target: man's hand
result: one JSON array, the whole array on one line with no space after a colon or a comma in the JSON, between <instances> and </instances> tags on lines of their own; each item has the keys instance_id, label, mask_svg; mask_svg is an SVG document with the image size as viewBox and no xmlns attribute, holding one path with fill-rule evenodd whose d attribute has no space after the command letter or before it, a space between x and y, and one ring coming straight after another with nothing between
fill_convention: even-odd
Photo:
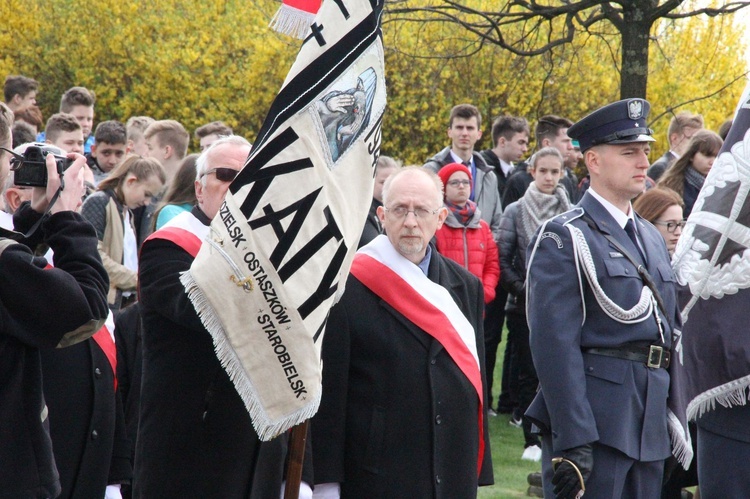
<instances>
[{"instance_id":1,"label":"man's hand","mask_svg":"<svg viewBox=\"0 0 750 499\"><path fill-rule=\"evenodd\" d=\"M593 466L593 455L591 445L584 445L563 451L561 458L557 458L553 459L553 464L554 474L552 480L556 499L578 499L583 496L585 488L585 481L590 476Z\"/></svg>"},{"instance_id":2,"label":"man's hand","mask_svg":"<svg viewBox=\"0 0 750 499\"><path fill-rule=\"evenodd\" d=\"M67 157L74 160L73 164L64 172L62 177L63 189L58 198L50 210L52 214L62 211L76 211L82 203L82 198L85 192L84 185L83 168L86 163L85 157L75 153L68 153ZM36 212L43 213L47 210L50 200L55 196L61 185L61 178L57 171L55 157L49 153L46 157L47 177L47 188L34 187L32 193L31 207Z\"/></svg>"}]
</instances>

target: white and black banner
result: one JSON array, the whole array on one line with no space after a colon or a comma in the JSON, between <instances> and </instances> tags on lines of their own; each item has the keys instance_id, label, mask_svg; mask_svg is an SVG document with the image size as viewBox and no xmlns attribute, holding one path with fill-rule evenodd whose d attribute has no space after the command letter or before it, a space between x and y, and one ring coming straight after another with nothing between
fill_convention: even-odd
<instances>
[{"instance_id":1,"label":"white and black banner","mask_svg":"<svg viewBox=\"0 0 750 499\"><path fill-rule=\"evenodd\" d=\"M676 247L673 264L682 295L682 318L684 322L681 333L674 338L671 364L670 406L680 420L696 420L719 405L726 407L746 405L750 394L750 336L747 328L750 293L750 82L748 82L737 107L732 126L708 175ZM681 461L687 469L689 458Z\"/></svg>"},{"instance_id":2,"label":"white and black banner","mask_svg":"<svg viewBox=\"0 0 750 499\"><path fill-rule=\"evenodd\" d=\"M373 174L380 147L381 123L386 101L382 39L379 23L384 0L325 0L294 64L270 110L242 172L234 182L191 269L181 279L206 328L212 333L216 352L245 403L260 438L266 440L311 417L318 410L321 394L320 344L329 310L343 289L372 198Z\"/></svg>"}]
</instances>

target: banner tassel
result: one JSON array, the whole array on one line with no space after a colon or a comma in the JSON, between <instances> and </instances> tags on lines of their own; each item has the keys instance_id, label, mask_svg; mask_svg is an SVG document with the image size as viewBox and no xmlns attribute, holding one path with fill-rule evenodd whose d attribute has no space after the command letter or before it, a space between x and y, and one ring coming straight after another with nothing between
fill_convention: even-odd
<instances>
[{"instance_id":1,"label":"banner tassel","mask_svg":"<svg viewBox=\"0 0 750 499\"><path fill-rule=\"evenodd\" d=\"M199 287L189 271L181 273L180 281L186 290L188 297L207 331L211 334L216 354L222 366L226 371L249 412L252 423L260 440L265 441L271 440L282 433L287 429L311 418L318 410L321 398L321 390L314 399L312 403L299 410L292 413L272 424L264 411L257 391L253 386L233 348L229 341L217 314Z\"/></svg>"},{"instance_id":2,"label":"banner tassel","mask_svg":"<svg viewBox=\"0 0 750 499\"><path fill-rule=\"evenodd\" d=\"M688 469L693 458L693 453L691 437L689 431L685 432L679 420L670 409L668 412L668 427L671 443L672 453L685 470Z\"/></svg>"},{"instance_id":3,"label":"banner tassel","mask_svg":"<svg viewBox=\"0 0 750 499\"><path fill-rule=\"evenodd\" d=\"M687 412L688 421L698 419L705 413L714 409L716 403L728 408L734 406L741 406L747 404L748 396L748 390L750 390L750 376L746 376L707 391L694 398L688 405Z\"/></svg>"},{"instance_id":4,"label":"banner tassel","mask_svg":"<svg viewBox=\"0 0 750 499\"><path fill-rule=\"evenodd\" d=\"M286 0L282 4L273 17L269 25L274 30L280 33L300 39L305 39L310 31L310 27L313 23L318 10L320 7L320 0Z\"/></svg>"}]
</instances>

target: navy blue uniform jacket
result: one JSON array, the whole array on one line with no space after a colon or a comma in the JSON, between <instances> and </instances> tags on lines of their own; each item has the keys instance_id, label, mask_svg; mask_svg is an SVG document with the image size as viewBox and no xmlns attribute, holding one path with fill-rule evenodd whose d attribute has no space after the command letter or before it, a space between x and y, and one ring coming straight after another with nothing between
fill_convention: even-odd
<instances>
[{"instance_id":1,"label":"navy blue uniform jacket","mask_svg":"<svg viewBox=\"0 0 750 499\"><path fill-rule=\"evenodd\" d=\"M541 388L526 414L544 430L551 430L554 452L589 443L597 442L617 449L633 459L645 461L662 460L670 455L670 440L667 427L667 401L669 375L666 369L651 369L642 363L581 352L583 348L615 346L634 341L660 342L657 324L653 315L638 323L624 324L609 317L600 307L585 276L581 273L582 291L579 286L579 268L575 261L569 224L581 230L589 246L600 286L617 305L627 310L638 302L644 285L634 266L602 234L610 234L636 258L641 259L637 249L625 232L599 202L588 191L575 209L556 217L539 229L540 241L534 255L534 240L528 248L528 315L531 349ZM646 266L662 296L669 317L662 317L665 340L669 343L678 312L673 274L663 238L651 224L636 216L639 235L648 260ZM592 229L581 217L584 210L593 220L597 229Z\"/></svg>"}]
</instances>

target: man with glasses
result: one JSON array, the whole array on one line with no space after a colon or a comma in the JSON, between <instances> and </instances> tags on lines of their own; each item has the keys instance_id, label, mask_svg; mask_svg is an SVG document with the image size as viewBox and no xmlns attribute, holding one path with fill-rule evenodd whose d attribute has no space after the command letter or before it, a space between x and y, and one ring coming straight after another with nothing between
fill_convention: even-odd
<instances>
[{"instance_id":1,"label":"man with glasses","mask_svg":"<svg viewBox=\"0 0 750 499\"><path fill-rule=\"evenodd\" d=\"M198 159L195 187L198 204L192 211L179 214L144 241L139 268L140 300L143 316L143 363L140 419L136 446L134 476L134 497L278 497L282 482L286 447L286 435L268 442L260 441L253 427L247 409L215 354L211 335L205 328L179 279L181 274L189 269L202 243L209 233L209 224L219 211L231 182L242 168L251 148L246 140L238 136L228 136L215 141ZM303 485L303 498L306 490L311 497L311 490ZM313 479L305 474L308 484Z\"/></svg>"},{"instance_id":2,"label":"man with glasses","mask_svg":"<svg viewBox=\"0 0 750 499\"><path fill-rule=\"evenodd\" d=\"M323 391L320 409L312 421L316 493L331 497L476 497L478 485L492 484L493 477L487 428L482 324L483 296L481 281L454 262L440 255L429 242L448 214L442 203L442 184L437 175L425 169L412 167L399 170L386 180L383 190L383 204L377 211L385 233L357 251L342 299L331 311L322 345Z\"/></svg>"}]
</instances>

